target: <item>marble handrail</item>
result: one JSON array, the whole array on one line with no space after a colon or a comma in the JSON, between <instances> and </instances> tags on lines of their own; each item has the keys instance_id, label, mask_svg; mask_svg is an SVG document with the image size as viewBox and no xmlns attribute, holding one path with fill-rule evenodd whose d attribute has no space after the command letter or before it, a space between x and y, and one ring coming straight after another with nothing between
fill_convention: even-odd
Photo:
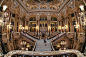
<instances>
[{"instance_id":1,"label":"marble handrail","mask_svg":"<svg viewBox=\"0 0 86 57\"><path fill-rule=\"evenodd\" d=\"M63 33L63 34L53 40L53 42L54 42L66 35L66 33Z\"/></svg>"},{"instance_id":2,"label":"marble handrail","mask_svg":"<svg viewBox=\"0 0 86 57\"><path fill-rule=\"evenodd\" d=\"M39 51L26 51L18 50L14 50L9 52L5 55L3 56L6 57L11 57L12 55L19 54L28 55L41 56L46 56L59 55L64 54L73 53L77 55L77 57L85 57L80 51L72 49L68 50L64 50L54 51L43 51L45 52L41 51L43 52Z\"/></svg>"},{"instance_id":3,"label":"marble handrail","mask_svg":"<svg viewBox=\"0 0 86 57\"><path fill-rule=\"evenodd\" d=\"M23 36L28 39L32 41L33 42L37 42L35 40L29 37L28 37L22 33L21 32L21 36Z\"/></svg>"}]
</instances>

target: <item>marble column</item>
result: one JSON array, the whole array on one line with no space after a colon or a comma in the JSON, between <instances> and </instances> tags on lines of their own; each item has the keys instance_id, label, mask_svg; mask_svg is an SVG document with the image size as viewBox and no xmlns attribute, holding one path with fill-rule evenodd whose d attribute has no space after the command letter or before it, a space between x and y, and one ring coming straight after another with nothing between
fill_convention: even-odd
<instances>
[{"instance_id":1,"label":"marble column","mask_svg":"<svg viewBox=\"0 0 86 57\"><path fill-rule=\"evenodd\" d=\"M58 31L58 20L57 22L57 33Z\"/></svg>"},{"instance_id":2,"label":"marble column","mask_svg":"<svg viewBox=\"0 0 86 57\"><path fill-rule=\"evenodd\" d=\"M60 21L60 23L61 29L60 30L62 34L62 21Z\"/></svg>"},{"instance_id":3,"label":"marble column","mask_svg":"<svg viewBox=\"0 0 86 57\"><path fill-rule=\"evenodd\" d=\"M58 22L58 29L57 27L59 33L60 28L59 30L59 28L60 24L59 26L59 19Z\"/></svg>"},{"instance_id":4,"label":"marble column","mask_svg":"<svg viewBox=\"0 0 86 57\"><path fill-rule=\"evenodd\" d=\"M27 24L26 23L27 21L25 19L25 27ZM26 32L26 27L25 30Z\"/></svg>"},{"instance_id":5,"label":"marble column","mask_svg":"<svg viewBox=\"0 0 86 57\"><path fill-rule=\"evenodd\" d=\"M37 27L36 30L38 33L39 36L39 28L40 30L39 26L39 22L40 16L38 16L40 15L36 16L36 28L38 25L38 29Z\"/></svg>"},{"instance_id":6,"label":"marble column","mask_svg":"<svg viewBox=\"0 0 86 57\"><path fill-rule=\"evenodd\" d=\"M51 27L50 22L51 20L51 16L47 16L47 23L48 27L47 25L48 29L48 36L50 31L50 36L51 34L51 28L49 29L49 25Z\"/></svg>"},{"instance_id":7,"label":"marble column","mask_svg":"<svg viewBox=\"0 0 86 57\"><path fill-rule=\"evenodd\" d=\"M15 15L14 26L14 32L17 32L17 23L16 18L17 20L17 15Z\"/></svg>"},{"instance_id":8,"label":"marble column","mask_svg":"<svg viewBox=\"0 0 86 57\"><path fill-rule=\"evenodd\" d=\"M21 25L20 21L20 17L19 16L18 25L18 32L20 32L19 24L20 25Z\"/></svg>"},{"instance_id":9,"label":"marble column","mask_svg":"<svg viewBox=\"0 0 86 57\"><path fill-rule=\"evenodd\" d=\"M30 32L30 28L29 24L30 26L30 21L28 19L28 26L27 24L28 28L28 32Z\"/></svg>"},{"instance_id":10,"label":"marble column","mask_svg":"<svg viewBox=\"0 0 86 57\"><path fill-rule=\"evenodd\" d=\"M66 19L67 29L66 27L66 31L67 33L69 29L68 26L68 16Z\"/></svg>"}]
</instances>

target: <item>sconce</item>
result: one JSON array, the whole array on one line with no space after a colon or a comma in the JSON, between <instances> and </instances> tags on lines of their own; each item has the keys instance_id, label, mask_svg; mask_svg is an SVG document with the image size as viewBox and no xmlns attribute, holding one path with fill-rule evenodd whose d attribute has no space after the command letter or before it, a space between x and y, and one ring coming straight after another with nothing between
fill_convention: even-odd
<instances>
[{"instance_id":1,"label":"sconce","mask_svg":"<svg viewBox=\"0 0 86 57\"><path fill-rule=\"evenodd\" d=\"M65 29L69 28L68 27L68 25L65 25Z\"/></svg>"},{"instance_id":2,"label":"sconce","mask_svg":"<svg viewBox=\"0 0 86 57\"><path fill-rule=\"evenodd\" d=\"M40 27L36 26L37 32L37 37L38 35L38 28Z\"/></svg>"},{"instance_id":3,"label":"sconce","mask_svg":"<svg viewBox=\"0 0 86 57\"><path fill-rule=\"evenodd\" d=\"M5 5L3 5L3 10L4 12L7 8L7 6Z\"/></svg>"},{"instance_id":4,"label":"sconce","mask_svg":"<svg viewBox=\"0 0 86 57\"><path fill-rule=\"evenodd\" d=\"M58 29L61 29L61 26L58 26Z\"/></svg>"},{"instance_id":5,"label":"sconce","mask_svg":"<svg viewBox=\"0 0 86 57\"><path fill-rule=\"evenodd\" d=\"M28 30L28 26L25 26L25 29Z\"/></svg>"},{"instance_id":6,"label":"sconce","mask_svg":"<svg viewBox=\"0 0 86 57\"><path fill-rule=\"evenodd\" d=\"M75 28L79 28L79 25L77 24L73 26L75 26Z\"/></svg>"},{"instance_id":7,"label":"sconce","mask_svg":"<svg viewBox=\"0 0 86 57\"><path fill-rule=\"evenodd\" d=\"M50 31L51 27L49 26L48 25L49 33L49 37L50 35Z\"/></svg>"}]
</instances>

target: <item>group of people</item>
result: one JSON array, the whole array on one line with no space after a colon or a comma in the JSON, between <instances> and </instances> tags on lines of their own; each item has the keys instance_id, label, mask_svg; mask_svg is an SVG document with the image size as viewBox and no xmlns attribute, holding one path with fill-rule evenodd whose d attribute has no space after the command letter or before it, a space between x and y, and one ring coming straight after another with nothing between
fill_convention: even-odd
<instances>
[{"instance_id":1,"label":"group of people","mask_svg":"<svg viewBox=\"0 0 86 57\"><path fill-rule=\"evenodd\" d=\"M26 36L26 32L23 31L23 32Z\"/></svg>"}]
</instances>

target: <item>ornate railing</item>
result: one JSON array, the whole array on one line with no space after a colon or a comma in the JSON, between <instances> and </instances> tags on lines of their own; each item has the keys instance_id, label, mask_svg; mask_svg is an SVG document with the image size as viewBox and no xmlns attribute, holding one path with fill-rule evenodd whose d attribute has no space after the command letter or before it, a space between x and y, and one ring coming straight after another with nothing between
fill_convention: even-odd
<instances>
[{"instance_id":1,"label":"ornate railing","mask_svg":"<svg viewBox=\"0 0 86 57\"><path fill-rule=\"evenodd\" d=\"M35 37L31 35L28 33L27 33L29 36L35 38L33 39L38 39L39 41L39 37Z\"/></svg>"},{"instance_id":2,"label":"ornate railing","mask_svg":"<svg viewBox=\"0 0 86 57\"><path fill-rule=\"evenodd\" d=\"M54 57L55 56L60 56L58 55L62 56L60 55L64 56L68 56L69 57L69 56L76 57L85 57L82 53L77 50L72 49L70 50L66 50L54 51L43 51L45 52L41 51L43 52L39 51L34 52L36 51L28 51L16 50L11 51L7 53L4 57L12 57L13 55L17 55L21 56L24 55L25 56L26 55L31 57L36 56L50 56Z\"/></svg>"},{"instance_id":3,"label":"ornate railing","mask_svg":"<svg viewBox=\"0 0 86 57\"><path fill-rule=\"evenodd\" d=\"M23 36L33 42L34 42L36 41L31 38L27 36L22 33L21 32L21 36Z\"/></svg>"},{"instance_id":4,"label":"ornate railing","mask_svg":"<svg viewBox=\"0 0 86 57\"><path fill-rule=\"evenodd\" d=\"M66 33L63 34L54 39L53 42L54 42L66 35Z\"/></svg>"}]
</instances>

